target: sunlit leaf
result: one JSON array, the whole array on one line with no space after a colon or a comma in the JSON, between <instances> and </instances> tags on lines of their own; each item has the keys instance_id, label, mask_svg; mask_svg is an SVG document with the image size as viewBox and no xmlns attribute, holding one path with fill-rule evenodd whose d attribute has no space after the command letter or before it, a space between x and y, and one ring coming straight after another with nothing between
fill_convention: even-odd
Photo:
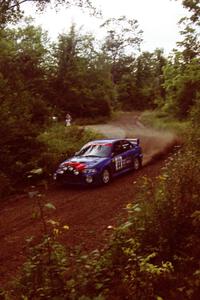
<instances>
[{"instance_id":1,"label":"sunlit leaf","mask_svg":"<svg viewBox=\"0 0 200 300\"><path fill-rule=\"evenodd\" d=\"M49 209L56 210L56 207L51 203L47 203L46 202L45 207Z\"/></svg>"}]
</instances>

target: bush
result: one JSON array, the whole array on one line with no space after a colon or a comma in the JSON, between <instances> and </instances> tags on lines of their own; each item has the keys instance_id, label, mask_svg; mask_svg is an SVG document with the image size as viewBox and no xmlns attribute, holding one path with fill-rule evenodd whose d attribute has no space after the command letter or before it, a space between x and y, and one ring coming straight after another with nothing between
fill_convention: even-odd
<instances>
[{"instance_id":1,"label":"bush","mask_svg":"<svg viewBox=\"0 0 200 300\"><path fill-rule=\"evenodd\" d=\"M75 126L65 127L61 124L55 124L37 137L38 141L43 144L43 150L38 161L38 166L42 167L47 175L52 173L52 172L58 164L58 163L71 156L78 150L86 143L91 140L100 138L103 136L92 131L87 130L82 127Z\"/></svg>"},{"instance_id":2,"label":"bush","mask_svg":"<svg viewBox=\"0 0 200 300\"><path fill-rule=\"evenodd\" d=\"M157 282L150 280L154 291L154 295L159 295L167 299L198 299L199 290L200 288L199 267L200 239L199 235L200 217L199 219L200 205L199 201L200 193L200 184L198 179L200 176L200 157L196 152L192 144L170 158L166 167L163 172L154 183L145 177L142 187L143 192L140 191L140 196L138 200L138 204L130 205L129 210L129 220L130 224L128 237L126 235L126 240L134 237L140 245L137 251L139 256L144 257L155 253L155 257L151 260L154 266L167 262L170 267L167 278L163 278L157 277Z\"/></svg>"}]
</instances>

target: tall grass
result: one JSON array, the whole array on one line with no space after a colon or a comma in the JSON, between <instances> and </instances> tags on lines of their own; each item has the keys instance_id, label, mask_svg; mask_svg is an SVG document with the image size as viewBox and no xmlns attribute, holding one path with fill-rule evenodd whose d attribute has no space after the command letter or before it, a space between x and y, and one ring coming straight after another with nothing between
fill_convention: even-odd
<instances>
[{"instance_id":1,"label":"tall grass","mask_svg":"<svg viewBox=\"0 0 200 300\"><path fill-rule=\"evenodd\" d=\"M189 125L189 121L180 121L172 117L168 114L164 112L154 110L156 111L146 111L142 113L141 118L142 123L147 126L157 129L162 130L168 130L172 131L177 134L183 135L185 131L188 127Z\"/></svg>"}]
</instances>

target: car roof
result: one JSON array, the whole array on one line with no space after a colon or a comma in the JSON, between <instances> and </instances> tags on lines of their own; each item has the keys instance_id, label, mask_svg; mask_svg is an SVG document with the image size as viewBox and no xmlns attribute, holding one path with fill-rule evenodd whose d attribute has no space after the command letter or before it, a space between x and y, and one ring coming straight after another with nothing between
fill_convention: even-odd
<instances>
[{"instance_id":1,"label":"car roof","mask_svg":"<svg viewBox=\"0 0 200 300\"><path fill-rule=\"evenodd\" d=\"M114 143L114 142L123 140L124 139L115 138L111 138L113 139L107 138L109 139L101 139L90 141L90 143Z\"/></svg>"}]
</instances>

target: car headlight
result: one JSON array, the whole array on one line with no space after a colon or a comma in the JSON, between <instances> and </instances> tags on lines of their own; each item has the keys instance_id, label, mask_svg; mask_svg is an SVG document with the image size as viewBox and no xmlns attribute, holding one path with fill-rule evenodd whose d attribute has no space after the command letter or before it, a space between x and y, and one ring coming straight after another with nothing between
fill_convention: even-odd
<instances>
[{"instance_id":1,"label":"car headlight","mask_svg":"<svg viewBox=\"0 0 200 300\"><path fill-rule=\"evenodd\" d=\"M96 173L98 171L96 169L92 168L87 168L89 169L84 169L83 172L84 174L88 174L92 175Z\"/></svg>"},{"instance_id":2,"label":"car headlight","mask_svg":"<svg viewBox=\"0 0 200 300\"><path fill-rule=\"evenodd\" d=\"M74 170L74 174L77 175L79 175L79 171L78 170Z\"/></svg>"},{"instance_id":3,"label":"car headlight","mask_svg":"<svg viewBox=\"0 0 200 300\"><path fill-rule=\"evenodd\" d=\"M60 169L59 169L55 172L59 174L64 174L64 170Z\"/></svg>"}]
</instances>

